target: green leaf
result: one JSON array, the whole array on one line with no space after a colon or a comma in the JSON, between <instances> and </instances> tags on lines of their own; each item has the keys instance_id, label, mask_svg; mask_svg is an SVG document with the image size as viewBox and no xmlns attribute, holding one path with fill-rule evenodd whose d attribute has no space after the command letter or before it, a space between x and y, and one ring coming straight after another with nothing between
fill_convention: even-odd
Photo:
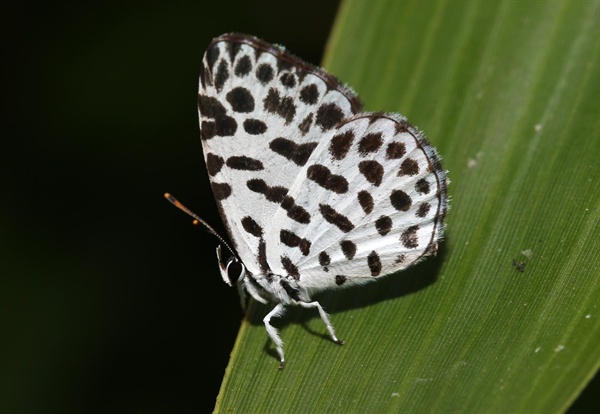
<instances>
[{"instance_id":1,"label":"green leaf","mask_svg":"<svg viewBox=\"0 0 600 414\"><path fill-rule=\"evenodd\" d=\"M387 2L347 1L343 3L326 52L325 66L359 93L369 111L400 112L423 130L442 155L451 180L451 209L447 219L447 235L438 255L409 270L361 288L330 292L317 297L330 313L339 336L347 342L342 348L332 342L315 311L292 310L276 323L286 344L287 366L282 371L261 322L269 308L253 303L239 333L217 402L215 412L355 413L404 412L564 412L599 368L600 298L600 30L598 1L503 1L477 2Z\"/></svg>"}]
</instances>

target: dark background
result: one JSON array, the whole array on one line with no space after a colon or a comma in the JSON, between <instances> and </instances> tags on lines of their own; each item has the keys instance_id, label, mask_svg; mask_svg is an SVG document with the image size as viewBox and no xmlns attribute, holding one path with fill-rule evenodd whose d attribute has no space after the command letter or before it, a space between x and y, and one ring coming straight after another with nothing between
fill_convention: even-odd
<instances>
[{"instance_id":1,"label":"dark background","mask_svg":"<svg viewBox=\"0 0 600 414\"><path fill-rule=\"evenodd\" d=\"M0 409L3 413L128 412L211 412L243 314L236 291L223 283L218 272L214 238L192 226L190 219L163 199L163 192L171 192L224 234L203 164L196 106L198 77L203 52L212 38L230 31L249 33L274 43L280 43L309 62L319 64L337 9L337 1L294 2L290 9L281 1L145 2L0 2L1 47L1 238L1 311Z\"/></svg>"},{"instance_id":2,"label":"dark background","mask_svg":"<svg viewBox=\"0 0 600 414\"><path fill-rule=\"evenodd\" d=\"M224 234L203 165L196 107L198 75L203 52L212 38L229 31L245 32L285 46L296 55L318 65L337 10L337 0L292 2L230 0L209 2L0 2L1 58L0 251L0 409L1 413L211 412L243 314L236 291L226 286L219 276L212 237L192 227L191 220L164 200L163 192L171 192ZM587 412L597 403L598 377L569 413Z\"/></svg>"}]
</instances>

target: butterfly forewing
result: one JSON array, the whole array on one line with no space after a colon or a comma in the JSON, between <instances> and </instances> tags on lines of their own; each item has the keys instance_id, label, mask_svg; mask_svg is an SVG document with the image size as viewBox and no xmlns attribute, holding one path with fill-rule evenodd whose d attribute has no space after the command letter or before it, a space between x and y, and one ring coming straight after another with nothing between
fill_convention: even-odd
<instances>
[{"instance_id":1,"label":"butterfly forewing","mask_svg":"<svg viewBox=\"0 0 600 414\"><path fill-rule=\"evenodd\" d=\"M327 132L333 130L340 122L353 116L360 108L360 103L354 94L323 71L305 63L276 47L251 37L229 34L214 40L205 53L199 91L200 127L205 159L212 187L224 222L238 255L251 273L264 274L272 271L267 255L266 232L277 231L280 226L274 219L278 211L287 218L304 226L312 221L314 214L308 200L296 201L288 191Z\"/></svg>"}]
</instances>

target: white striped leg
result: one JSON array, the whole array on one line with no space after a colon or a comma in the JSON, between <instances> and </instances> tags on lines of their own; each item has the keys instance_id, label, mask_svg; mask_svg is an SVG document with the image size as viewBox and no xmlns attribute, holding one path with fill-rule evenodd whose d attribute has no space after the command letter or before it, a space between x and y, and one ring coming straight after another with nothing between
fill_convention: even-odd
<instances>
[{"instance_id":1,"label":"white striped leg","mask_svg":"<svg viewBox=\"0 0 600 414\"><path fill-rule=\"evenodd\" d=\"M339 345L343 345L344 341L338 339L335 333L333 326L330 321L328 315L318 301L310 302L301 302L301 301L297 303L304 308L317 308L319 313L322 320L326 326L329 333L333 341Z\"/></svg>"},{"instance_id":2,"label":"white striped leg","mask_svg":"<svg viewBox=\"0 0 600 414\"><path fill-rule=\"evenodd\" d=\"M271 325L270 321L272 317L280 316L284 311L284 306L280 303L273 308L273 310L266 315L263 320L266 330L272 341L275 345L280 358L280 362L279 369L283 368L285 364L283 348L283 342L280 337L277 329Z\"/></svg>"}]
</instances>

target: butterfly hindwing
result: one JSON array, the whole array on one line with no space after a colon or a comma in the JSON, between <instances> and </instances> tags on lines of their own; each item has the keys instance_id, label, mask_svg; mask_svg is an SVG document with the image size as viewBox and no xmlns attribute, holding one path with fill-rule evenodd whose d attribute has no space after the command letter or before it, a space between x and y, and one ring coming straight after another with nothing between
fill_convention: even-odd
<instances>
[{"instance_id":1,"label":"butterfly hindwing","mask_svg":"<svg viewBox=\"0 0 600 414\"><path fill-rule=\"evenodd\" d=\"M289 220L279 211L273 222L281 226L271 228L267 236L267 257L270 263L280 263L278 271L285 274L292 270L302 286L310 292L338 286L364 282L406 268L435 251L442 234L442 220L446 210L446 179L436 152L417 130L397 114L374 114L362 113L342 122L339 126L325 134L288 193L301 205L313 205L314 219L305 225Z\"/></svg>"}]
</instances>

